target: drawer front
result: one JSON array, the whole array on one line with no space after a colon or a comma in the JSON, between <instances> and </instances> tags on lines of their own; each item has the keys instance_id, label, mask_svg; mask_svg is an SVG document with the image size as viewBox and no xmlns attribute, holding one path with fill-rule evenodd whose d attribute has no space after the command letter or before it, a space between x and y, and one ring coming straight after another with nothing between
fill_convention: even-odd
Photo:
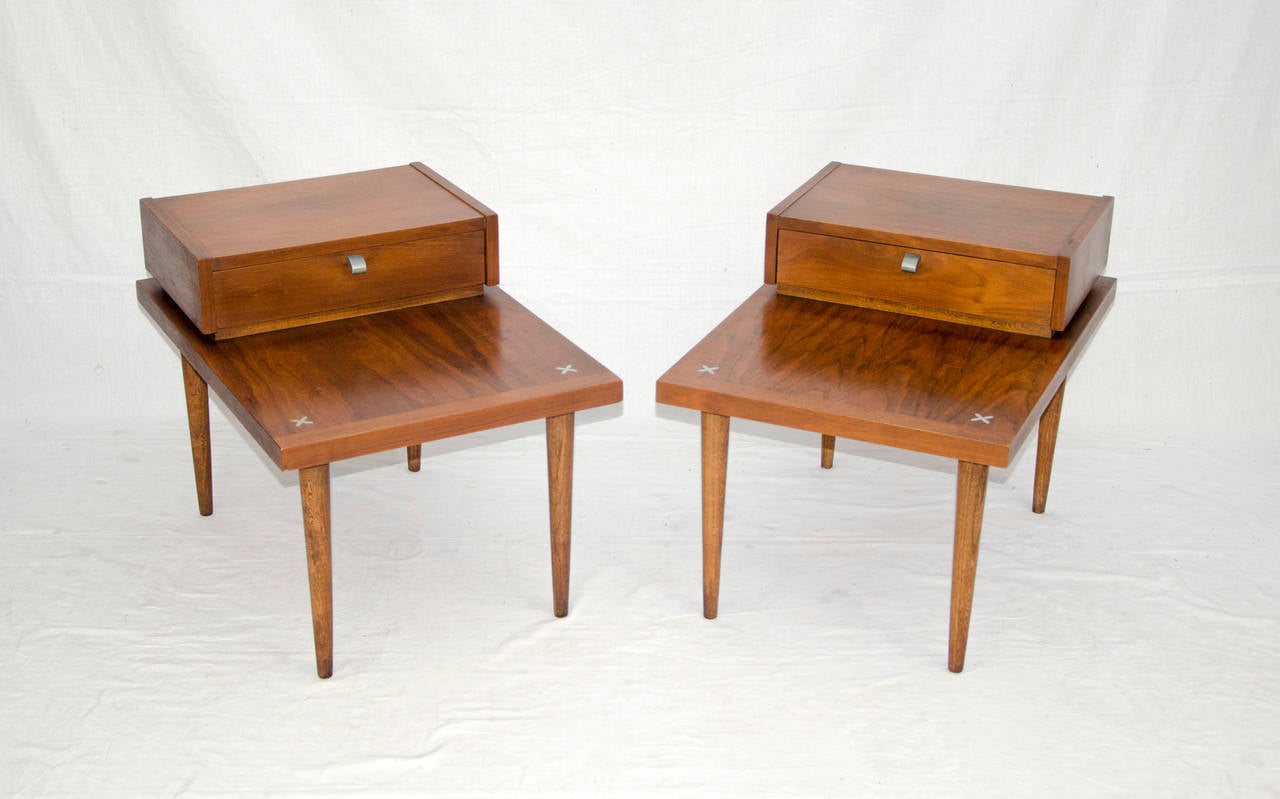
<instances>
[{"instance_id":1,"label":"drawer front","mask_svg":"<svg viewBox=\"0 0 1280 799\"><path fill-rule=\"evenodd\" d=\"M278 321L317 315L336 319L349 307L354 315L368 311L370 307L393 303L398 307L411 305L414 298L428 299L471 287L480 288L484 281L485 231L477 231L381 246L352 249L318 256L241 267L212 272L214 309L219 333L238 330L244 333L289 326ZM365 271L355 275L346 256L357 255L364 257ZM316 320L300 319L299 323Z\"/></svg>"},{"instance_id":2,"label":"drawer front","mask_svg":"<svg viewBox=\"0 0 1280 799\"><path fill-rule=\"evenodd\" d=\"M1018 264L788 230L779 231L777 258L777 283L779 293L813 297L928 316L1048 335L1056 275L1053 270ZM914 273L903 270L903 260L910 252L920 257Z\"/></svg>"}]
</instances>

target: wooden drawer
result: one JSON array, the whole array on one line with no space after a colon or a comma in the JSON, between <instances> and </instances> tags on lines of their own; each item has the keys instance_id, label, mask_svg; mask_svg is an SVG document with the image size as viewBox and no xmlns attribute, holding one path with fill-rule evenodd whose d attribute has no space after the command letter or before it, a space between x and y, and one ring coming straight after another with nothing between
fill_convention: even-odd
<instances>
[{"instance_id":1,"label":"wooden drawer","mask_svg":"<svg viewBox=\"0 0 1280 799\"><path fill-rule=\"evenodd\" d=\"M213 272L212 289L219 338L225 338L305 323L311 323L446 299L477 295L483 291L485 238L482 230L403 243L341 251L314 257L267 263ZM346 256L359 254L365 261L365 273L354 274Z\"/></svg>"},{"instance_id":2,"label":"wooden drawer","mask_svg":"<svg viewBox=\"0 0 1280 799\"><path fill-rule=\"evenodd\" d=\"M202 332L221 339L478 294L498 282L497 217L493 212L425 166L417 163L400 167L140 201L146 268ZM355 254L364 258L365 272L359 273L347 260Z\"/></svg>"},{"instance_id":3,"label":"wooden drawer","mask_svg":"<svg viewBox=\"0 0 1280 799\"><path fill-rule=\"evenodd\" d=\"M778 284L778 292L1048 337L1065 329L1106 265L1114 202L1112 197L1081 195L831 163L768 213L766 229L765 282ZM903 257L909 253L921 256L915 274L902 271Z\"/></svg>"},{"instance_id":4,"label":"wooden drawer","mask_svg":"<svg viewBox=\"0 0 1280 799\"><path fill-rule=\"evenodd\" d=\"M784 230L779 233L777 276L778 293L836 301L922 316L996 327L1049 329L1055 279L1054 270L1019 264L831 236ZM902 270L903 258L911 253L919 257L914 273Z\"/></svg>"}]
</instances>

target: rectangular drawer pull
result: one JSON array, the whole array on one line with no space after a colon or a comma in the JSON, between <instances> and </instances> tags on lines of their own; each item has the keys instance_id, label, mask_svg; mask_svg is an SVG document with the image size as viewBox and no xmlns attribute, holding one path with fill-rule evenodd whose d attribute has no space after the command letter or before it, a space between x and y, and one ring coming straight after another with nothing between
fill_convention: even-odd
<instances>
[{"instance_id":1,"label":"rectangular drawer pull","mask_svg":"<svg viewBox=\"0 0 1280 799\"><path fill-rule=\"evenodd\" d=\"M914 274L917 272L920 261L920 255L915 253L908 252L903 256L900 267L902 272Z\"/></svg>"},{"instance_id":2,"label":"rectangular drawer pull","mask_svg":"<svg viewBox=\"0 0 1280 799\"><path fill-rule=\"evenodd\" d=\"M346 257L352 275L357 275L366 273L367 269L367 265L363 256L359 254L351 254Z\"/></svg>"}]
</instances>

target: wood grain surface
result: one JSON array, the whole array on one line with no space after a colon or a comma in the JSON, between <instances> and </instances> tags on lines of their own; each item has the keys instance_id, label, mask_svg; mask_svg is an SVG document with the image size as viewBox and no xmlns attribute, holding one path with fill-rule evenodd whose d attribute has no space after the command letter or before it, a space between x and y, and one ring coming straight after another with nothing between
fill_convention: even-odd
<instances>
[{"instance_id":1,"label":"wood grain surface","mask_svg":"<svg viewBox=\"0 0 1280 799\"><path fill-rule=\"evenodd\" d=\"M315 657L318 676L323 679L331 676L333 669L333 604L331 548L330 474L328 464L303 468L299 473L299 484L304 526L304 533L312 614Z\"/></svg>"},{"instance_id":2,"label":"wood grain surface","mask_svg":"<svg viewBox=\"0 0 1280 799\"><path fill-rule=\"evenodd\" d=\"M701 469L703 568L703 602L705 619L715 619L718 613L718 599L720 579L730 418L722 415L704 412L701 416Z\"/></svg>"},{"instance_id":3,"label":"wood grain surface","mask_svg":"<svg viewBox=\"0 0 1280 799\"><path fill-rule=\"evenodd\" d=\"M367 171L143 200L143 205L168 224L185 246L215 271L268 260L280 260L334 251L334 244L356 239L368 245L391 243L422 237L484 228L483 215L414 167L406 165Z\"/></svg>"},{"instance_id":4,"label":"wood grain surface","mask_svg":"<svg viewBox=\"0 0 1280 799\"><path fill-rule=\"evenodd\" d=\"M476 231L379 246L354 248L351 253L333 253L218 271L212 275L211 288L219 337L271 322L277 328L296 325L280 321L338 311L340 316L359 315L355 310L392 304L401 307L480 293L484 280L484 232ZM352 253L364 256L368 270L363 274L352 274L346 258Z\"/></svg>"},{"instance_id":5,"label":"wood grain surface","mask_svg":"<svg viewBox=\"0 0 1280 799\"><path fill-rule=\"evenodd\" d=\"M826 174L778 215L778 224L784 228L1009 261L1057 269L1060 257L1074 251L1083 219L1114 203L1111 197L1084 195L841 164L836 168L825 167Z\"/></svg>"},{"instance_id":6,"label":"wood grain surface","mask_svg":"<svg viewBox=\"0 0 1280 799\"><path fill-rule=\"evenodd\" d=\"M1038 427L1038 437L1033 490L1033 501L1032 508L1034 513L1044 513L1046 505L1062 409L1065 386L1065 381L1059 388L1041 416Z\"/></svg>"},{"instance_id":7,"label":"wood grain surface","mask_svg":"<svg viewBox=\"0 0 1280 799\"><path fill-rule=\"evenodd\" d=\"M1054 297L1056 272L1052 269L849 239L785 230L780 232L777 275L778 293L816 298L975 324L1012 329L1047 336L1053 333L1049 325ZM921 257L916 273L902 272L900 263L909 251Z\"/></svg>"},{"instance_id":8,"label":"wood grain surface","mask_svg":"<svg viewBox=\"0 0 1280 799\"><path fill-rule=\"evenodd\" d=\"M833 468L834 460L836 437L831 435L821 435L821 447L820 466L824 469L829 469Z\"/></svg>"},{"instance_id":9,"label":"wood grain surface","mask_svg":"<svg viewBox=\"0 0 1280 799\"><path fill-rule=\"evenodd\" d=\"M567 616L569 591L572 503L574 430L574 415L570 413L549 417L545 420L548 469L551 557L553 584L553 614L558 617Z\"/></svg>"},{"instance_id":10,"label":"wood grain surface","mask_svg":"<svg viewBox=\"0 0 1280 799\"><path fill-rule=\"evenodd\" d=\"M956 674L963 670L968 639L989 466L960 461L958 465L955 525L948 655L948 669Z\"/></svg>"},{"instance_id":11,"label":"wood grain surface","mask_svg":"<svg viewBox=\"0 0 1280 799\"><path fill-rule=\"evenodd\" d=\"M208 394L207 385L187 360L183 357L182 365L189 429L199 513L207 517L213 513L212 494L211 447Z\"/></svg>"},{"instance_id":12,"label":"wood grain surface","mask_svg":"<svg viewBox=\"0 0 1280 799\"><path fill-rule=\"evenodd\" d=\"M202 336L153 279L136 284L140 305L280 468L295 469L518 422L559 415L621 401L622 385L617 377L498 288L486 288L481 296L221 341Z\"/></svg>"},{"instance_id":13,"label":"wood grain surface","mask_svg":"<svg viewBox=\"0 0 1280 799\"><path fill-rule=\"evenodd\" d=\"M773 286L763 286L660 378L657 385L658 402L996 466L1006 466L1084 350L1114 300L1115 280L1100 277L1067 330L1048 339L777 294Z\"/></svg>"}]
</instances>

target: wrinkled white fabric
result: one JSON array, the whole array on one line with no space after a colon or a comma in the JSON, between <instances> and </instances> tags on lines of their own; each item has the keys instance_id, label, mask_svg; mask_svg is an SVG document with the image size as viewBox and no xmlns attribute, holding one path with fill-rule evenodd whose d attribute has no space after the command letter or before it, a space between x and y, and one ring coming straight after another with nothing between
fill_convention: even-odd
<instances>
[{"instance_id":1,"label":"wrinkled white fabric","mask_svg":"<svg viewBox=\"0 0 1280 799\"><path fill-rule=\"evenodd\" d=\"M0 2L0 668L0 794L18 796L417 795L574 796L1272 796L1280 785L1276 507L1280 276L1280 5L1262 0L1210 4L1047 2L737 3L203 2ZM578 434L571 616L551 618L543 452L538 425L428 445L422 474L408 474L395 453L334 465L336 676L315 680L295 475L278 473L215 411L215 516L195 515L176 357L135 306L133 280L144 276L137 199L412 162L426 162L500 213L503 287L624 378L628 398L620 411L588 414ZM954 465L843 441L834 472L819 471L812 437L734 423L720 619L700 619L696 433L689 414L654 409L652 381L760 283L765 212L830 160L1117 197L1109 273L1120 278L1116 307L1070 382L1048 515L1029 513L1031 453L992 478L967 668L958 678L944 671Z\"/></svg>"}]
</instances>

